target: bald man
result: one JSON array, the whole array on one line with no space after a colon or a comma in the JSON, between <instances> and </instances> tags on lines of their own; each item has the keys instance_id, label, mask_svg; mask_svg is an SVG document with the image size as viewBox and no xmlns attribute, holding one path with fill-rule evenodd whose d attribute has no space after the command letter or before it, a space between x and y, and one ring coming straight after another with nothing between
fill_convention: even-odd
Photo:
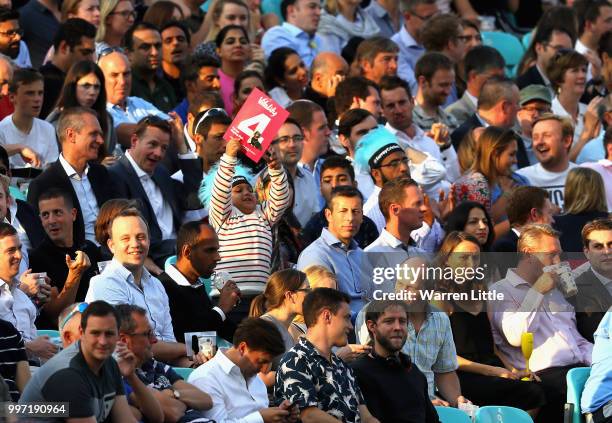
<instances>
[{"instance_id":1,"label":"bald man","mask_svg":"<svg viewBox=\"0 0 612 423\"><path fill-rule=\"evenodd\" d=\"M0 120L9 115L13 113L14 107L10 100L8 95L9 81L11 81L13 76L13 66L9 59L4 56L0 55Z\"/></svg>"},{"instance_id":2,"label":"bald man","mask_svg":"<svg viewBox=\"0 0 612 423\"><path fill-rule=\"evenodd\" d=\"M349 66L345 60L340 56L332 52L321 52L315 58L311 66L311 81L304 94L304 98L312 101L321 106L324 110L326 115L329 116L330 108L333 108L333 102L328 100L335 96L336 87L348 74Z\"/></svg>"},{"instance_id":3,"label":"bald man","mask_svg":"<svg viewBox=\"0 0 612 423\"><path fill-rule=\"evenodd\" d=\"M133 96L129 96L132 88L132 75L131 64L128 58L124 53L117 51L113 51L108 54L103 54L108 50L104 50L100 53L98 64L102 70L105 78L105 86L107 98L107 111L113 118L113 123L117 133L118 141L126 148L130 148L131 144L131 136L134 132L137 122L149 115L154 115L170 121L170 117L158 109L152 104L138 97Z\"/></svg>"}]
</instances>

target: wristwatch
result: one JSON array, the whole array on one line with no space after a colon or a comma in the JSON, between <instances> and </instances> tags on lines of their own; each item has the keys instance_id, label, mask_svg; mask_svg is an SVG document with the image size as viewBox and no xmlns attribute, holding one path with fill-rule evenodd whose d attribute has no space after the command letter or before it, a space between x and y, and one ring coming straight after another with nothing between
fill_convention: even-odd
<instances>
[{"instance_id":1,"label":"wristwatch","mask_svg":"<svg viewBox=\"0 0 612 423\"><path fill-rule=\"evenodd\" d=\"M173 395L175 399L180 400L181 394L180 396L180 392L177 389L171 388L173 393Z\"/></svg>"}]
</instances>

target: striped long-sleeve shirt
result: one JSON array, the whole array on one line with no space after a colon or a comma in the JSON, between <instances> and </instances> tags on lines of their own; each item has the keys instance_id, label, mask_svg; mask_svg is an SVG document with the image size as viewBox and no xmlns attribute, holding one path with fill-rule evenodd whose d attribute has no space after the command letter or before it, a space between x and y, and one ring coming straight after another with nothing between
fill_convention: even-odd
<instances>
[{"instance_id":1,"label":"striped long-sleeve shirt","mask_svg":"<svg viewBox=\"0 0 612 423\"><path fill-rule=\"evenodd\" d=\"M220 247L219 252L221 259L216 267L215 271L225 271L230 273L244 295L250 296L262 293L270 273L270 266L272 250L272 227L280 218L290 203L287 177L285 171L269 169L271 179L269 199L256 207L253 213L246 215L232 205L231 197L232 183L237 159L224 154L220 160L219 168L215 176L211 195L209 221L218 234Z\"/></svg>"}]
</instances>

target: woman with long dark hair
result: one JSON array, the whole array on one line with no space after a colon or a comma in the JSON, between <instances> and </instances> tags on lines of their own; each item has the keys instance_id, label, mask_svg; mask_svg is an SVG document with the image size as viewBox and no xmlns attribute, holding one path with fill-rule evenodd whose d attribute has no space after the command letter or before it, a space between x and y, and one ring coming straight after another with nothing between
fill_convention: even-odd
<instances>
[{"instance_id":1,"label":"woman with long dark hair","mask_svg":"<svg viewBox=\"0 0 612 423\"><path fill-rule=\"evenodd\" d=\"M117 140L111 115L106 112L106 102L105 83L104 76L100 68L94 63L90 61L81 61L74 64L68 72L59 98L55 108L48 116L46 120L55 126L63 109L73 107L83 107L90 108L96 111L98 115L98 119L103 133L104 145L100 148L99 153L98 160L101 161L108 155L112 155L117 144Z\"/></svg>"},{"instance_id":2,"label":"woman with long dark hair","mask_svg":"<svg viewBox=\"0 0 612 423\"><path fill-rule=\"evenodd\" d=\"M456 231L464 232L474 237L478 240L481 250L488 251L493 243L495 237L493 224L487 210L481 203L470 201L465 201L456 206L453 210L447 217L445 227L446 234Z\"/></svg>"},{"instance_id":3,"label":"woman with long dark hair","mask_svg":"<svg viewBox=\"0 0 612 423\"><path fill-rule=\"evenodd\" d=\"M268 60L268 64L265 70L265 78L269 96L283 107L287 107L294 101L301 99L309 80L309 73L304 62L300 57L295 50L287 47L281 47L274 50L271 54Z\"/></svg>"},{"instance_id":4,"label":"woman with long dark hair","mask_svg":"<svg viewBox=\"0 0 612 423\"><path fill-rule=\"evenodd\" d=\"M233 103L232 99L234 92L234 83L239 74L244 71L246 66L251 59L251 49L247 32L244 27L236 25L228 25L219 31L215 40L217 48L216 52L219 57L221 62L221 66L218 71L221 86L220 93L224 103L225 109L230 117L233 113Z\"/></svg>"}]
</instances>

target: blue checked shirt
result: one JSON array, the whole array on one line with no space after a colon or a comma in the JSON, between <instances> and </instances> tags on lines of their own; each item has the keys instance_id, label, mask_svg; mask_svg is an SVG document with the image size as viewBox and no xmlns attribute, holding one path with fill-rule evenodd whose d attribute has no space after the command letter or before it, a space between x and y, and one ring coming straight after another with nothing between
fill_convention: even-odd
<instances>
[{"instance_id":1,"label":"blue checked shirt","mask_svg":"<svg viewBox=\"0 0 612 423\"><path fill-rule=\"evenodd\" d=\"M120 106L107 103L107 112L113 117L113 123L115 128L121 124L127 123L132 124L138 123L143 118L149 115L154 115L166 120L172 119L166 114L162 112L152 104L138 97L129 96L126 100L126 107L124 111Z\"/></svg>"},{"instance_id":2,"label":"blue checked shirt","mask_svg":"<svg viewBox=\"0 0 612 423\"><path fill-rule=\"evenodd\" d=\"M276 49L280 47L289 47L296 51L309 69L315 56L319 53L322 45L322 39L317 35L311 36L299 28L285 21L282 25L273 27L266 31L262 39L261 45L265 53L266 59L268 59L271 53Z\"/></svg>"}]
</instances>

